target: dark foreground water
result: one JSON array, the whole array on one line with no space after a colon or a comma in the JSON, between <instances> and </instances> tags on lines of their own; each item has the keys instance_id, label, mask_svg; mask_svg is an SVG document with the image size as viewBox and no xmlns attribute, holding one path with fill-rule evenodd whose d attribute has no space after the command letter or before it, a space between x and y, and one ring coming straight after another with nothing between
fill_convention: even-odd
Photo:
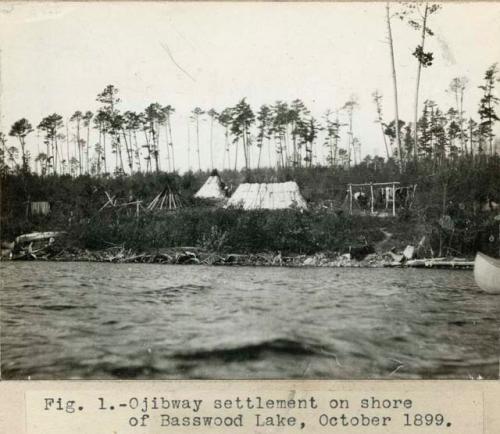
<instances>
[{"instance_id":1,"label":"dark foreground water","mask_svg":"<svg viewBox=\"0 0 500 434\"><path fill-rule=\"evenodd\" d=\"M1 291L1 366L3 379L120 378L320 378L344 379L391 378L499 378L499 296L485 294L474 284L472 272L460 271L375 269L309 269L220 267L83 263L4 262L0 264L3 283Z\"/></svg>"}]
</instances>

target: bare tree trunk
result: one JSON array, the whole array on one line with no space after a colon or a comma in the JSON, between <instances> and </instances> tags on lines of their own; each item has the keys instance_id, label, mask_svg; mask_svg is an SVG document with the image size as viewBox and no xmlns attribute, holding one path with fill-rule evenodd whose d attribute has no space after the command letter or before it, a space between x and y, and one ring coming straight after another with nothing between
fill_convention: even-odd
<instances>
[{"instance_id":1,"label":"bare tree trunk","mask_svg":"<svg viewBox=\"0 0 500 434\"><path fill-rule=\"evenodd\" d=\"M470 154L473 160L474 153L473 148L473 141L472 130L472 126L473 125L469 124L469 129L468 134Z\"/></svg>"},{"instance_id":2,"label":"bare tree trunk","mask_svg":"<svg viewBox=\"0 0 500 434\"><path fill-rule=\"evenodd\" d=\"M279 139L279 144L281 163L281 168L284 168L286 165L286 141L283 145L285 138L284 140L284 135L285 134L281 133Z\"/></svg>"},{"instance_id":3,"label":"bare tree trunk","mask_svg":"<svg viewBox=\"0 0 500 434\"><path fill-rule=\"evenodd\" d=\"M329 161L330 167L333 167L334 165L334 142L331 137L328 137L328 141L329 145L328 147L329 155Z\"/></svg>"},{"instance_id":4,"label":"bare tree trunk","mask_svg":"<svg viewBox=\"0 0 500 434\"><path fill-rule=\"evenodd\" d=\"M47 137L45 142L46 146L46 150L47 158L45 163L47 174L50 167L50 163L49 163L51 155L50 143L48 139Z\"/></svg>"},{"instance_id":5,"label":"bare tree trunk","mask_svg":"<svg viewBox=\"0 0 500 434\"><path fill-rule=\"evenodd\" d=\"M51 138L51 147L52 165L52 173L55 174L57 173L57 169L56 165L57 161L56 150L55 137Z\"/></svg>"},{"instance_id":6,"label":"bare tree trunk","mask_svg":"<svg viewBox=\"0 0 500 434\"><path fill-rule=\"evenodd\" d=\"M417 58L418 62L416 82L414 113L414 160L416 164L418 161L418 151L417 147L418 139L418 129L417 125L418 119L418 111L419 89L420 81L422 65L419 58ZM426 3L425 6L423 21L421 40L421 45L422 51L424 50L426 30L426 26L428 11L428 3Z\"/></svg>"},{"instance_id":7,"label":"bare tree trunk","mask_svg":"<svg viewBox=\"0 0 500 434\"><path fill-rule=\"evenodd\" d=\"M37 157L38 157L40 153L39 136L39 129L37 129L37 144L36 142L37 148ZM41 171L42 163L40 160L40 171L38 168L38 163L36 159L35 161L36 165L35 170L36 173L38 173ZM5 144L3 144L4 152L4 156L5 154Z\"/></svg>"},{"instance_id":8,"label":"bare tree trunk","mask_svg":"<svg viewBox=\"0 0 500 434\"><path fill-rule=\"evenodd\" d=\"M312 168L313 158L313 141L310 141L308 147L308 142L305 143L305 152L307 160L306 163L306 167Z\"/></svg>"},{"instance_id":9,"label":"bare tree trunk","mask_svg":"<svg viewBox=\"0 0 500 434\"><path fill-rule=\"evenodd\" d=\"M288 167L289 161L288 142L288 133L286 129L283 136L284 149L285 165L287 167Z\"/></svg>"},{"instance_id":10,"label":"bare tree trunk","mask_svg":"<svg viewBox=\"0 0 500 434\"><path fill-rule=\"evenodd\" d=\"M225 127L224 135L225 139L224 146L223 158L222 169L223 171L226 167L226 160L227 158L227 163L229 169L230 167L230 163L229 146L228 133L228 129L229 128Z\"/></svg>"},{"instance_id":11,"label":"bare tree trunk","mask_svg":"<svg viewBox=\"0 0 500 434\"><path fill-rule=\"evenodd\" d=\"M120 168L122 172L123 174L124 172L124 168L122 154L122 150L121 143L119 135L119 133L117 133L117 137L116 137L118 152L120 164Z\"/></svg>"},{"instance_id":12,"label":"bare tree trunk","mask_svg":"<svg viewBox=\"0 0 500 434\"><path fill-rule=\"evenodd\" d=\"M491 119L490 120L490 125L489 140L490 156L493 156L493 136L494 138L493 131L493 123ZM488 103L489 113L492 113L491 100L491 98Z\"/></svg>"},{"instance_id":13,"label":"bare tree trunk","mask_svg":"<svg viewBox=\"0 0 500 434\"><path fill-rule=\"evenodd\" d=\"M173 144L172 131L171 127L170 116L169 115L167 119L168 135L168 141L169 145L171 148L171 155L172 167L172 171L175 172L175 164L174 151Z\"/></svg>"},{"instance_id":14,"label":"bare tree trunk","mask_svg":"<svg viewBox=\"0 0 500 434\"><path fill-rule=\"evenodd\" d=\"M86 172L87 174L90 173L89 153L90 141L90 126L89 124L87 127L87 138L86 157ZM89 119L89 123L90 125L90 120Z\"/></svg>"},{"instance_id":15,"label":"bare tree trunk","mask_svg":"<svg viewBox=\"0 0 500 434\"><path fill-rule=\"evenodd\" d=\"M161 139L161 126L159 122L158 121L157 128L156 142L155 153L157 169L158 173L161 169L160 147Z\"/></svg>"},{"instance_id":16,"label":"bare tree trunk","mask_svg":"<svg viewBox=\"0 0 500 434\"><path fill-rule=\"evenodd\" d=\"M213 150L213 116L211 116L210 133L210 153L211 163L211 167L212 171L214 169Z\"/></svg>"},{"instance_id":17,"label":"bare tree trunk","mask_svg":"<svg viewBox=\"0 0 500 434\"><path fill-rule=\"evenodd\" d=\"M387 158L389 161L390 157L390 154L388 145L387 140L387 138L385 134L384 129L382 124L380 124L381 126L381 130L383 137L386 153Z\"/></svg>"},{"instance_id":18,"label":"bare tree trunk","mask_svg":"<svg viewBox=\"0 0 500 434\"><path fill-rule=\"evenodd\" d=\"M188 170L191 170L190 153L191 155L191 141L190 128L190 124L188 120L187 129L187 138L188 136L187 145L187 152L188 166Z\"/></svg>"},{"instance_id":19,"label":"bare tree trunk","mask_svg":"<svg viewBox=\"0 0 500 434\"><path fill-rule=\"evenodd\" d=\"M352 166L351 165L351 156L353 141L352 122L352 110L349 114L349 124L348 143L348 167Z\"/></svg>"},{"instance_id":20,"label":"bare tree trunk","mask_svg":"<svg viewBox=\"0 0 500 434\"><path fill-rule=\"evenodd\" d=\"M245 161L245 168L248 169L249 169L249 150L247 144L247 134L246 125L244 128L242 140L243 144L244 157Z\"/></svg>"},{"instance_id":21,"label":"bare tree trunk","mask_svg":"<svg viewBox=\"0 0 500 434\"><path fill-rule=\"evenodd\" d=\"M127 139L127 135L126 132L122 127L122 133L125 145L126 152L127 156L127 160L128 166L130 170L130 174L133 174L133 165L132 146Z\"/></svg>"},{"instance_id":22,"label":"bare tree trunk","mask_svg":"<svg viewBox=\"0 0 500 434\"><path fill-rule=\"evenodd\" d=\"M171 172L171 160L170 153L169 140L168 125L169 124L165 123L165 136L166 150L167 170L169 172Z\"/></svg>"},{"instance_id":23,"label":"bare tree trunk","mask_svg":"<svg viewBox=\"0 0 500 434\"><path fill-rule=\"evenodd\" d=\"M102 130L100 126L99 127L99 132L98 130L99 136L99 146L100 147L96 148L97 159L97 163L96 167L97 173L100 177L101 173L101 146L102 134Z\"/></svg>"},{"instance_id":24,"label":"bare tree trunk","mask_svg":"<svg viewBox=\"0 0 500 434\"><path fill-rule=\"evenodd\" d=\"M334 142L333 157L333 166L336 166L337 162L338 152L338 137L336 134Z\"/></svg>"},{"instance_id":25,"label":"bare tree trunk","mask_svg":"<svg viewBox=\"0 0 500 434\"><path fill-rule=\"evenodd\" d=\"M235 143L235 164L234 169L236 172L237 168L238 152L238 147L239 149L238 142L239 144L239 139L237 139Z\"/></svg>"},{"instance_id":26,"label":"bare tree trunk","mask_svg":"<svg viewBox=\"0 0 500 434\"><path fill-rule=\"evenodd\" d=\"M146 141L146 148L148 153L146 158L146 173L150 172L151 170L151 147L148 135L146 130L144 130L145 137Z\"/></svg>"},{"instance_id":27,"label":"bare tree trunk","mask_svg":"<svg viewBox=\"0 0 500 434\"><path fill-rule=\"evenodd\" d=\"M82 175L82 156L80 138L80 121L78 118L77 123L77 143L78 153L79 171L79 175Z\"/></svg>"},{"instance_id":28,"label":"bare tree trunk","mask_svg":"<svg viewBox=\"0 0 500 434\"><path fill-rule=\"evenodd\" d=\"M197 144L197 154L199 171L201 171L201 167L200 152L199 133L199 120L197 116L196 121L196 126Z\"/></svg>"},{"instance_id":29,"label":"bare tree trunk","mask_svg":"<svg viewBox=\"0 0 500 434\"><path fill-rule=\"evenodd\" d=\"M230 168L230 161L231 156L230 149L231 149L230 144L230 136L229 129L230 128L226 127L226 140L227 158L227 166L229 170Z\"/></svg>"},{"instance_id":30,"label":"bare tree trunk","mask_svg":"<svg viewBox=\"0 0 500 434\"><path fill-rule=\"evenodd\" d=\"M55 136L52 140L52 145L53 163L53 174L59 173L58 172L58 168L57 166L58 162L57 147L57 142Z\"/></svg>"},{"instance_id":31,"label":"bare tree trunk","mask_svg":"<svg viewBox=\"0 0 500 434\"><path fill-rule=\"evenodd\" d=\"M381 132L383 137L384 144L386 152L387 160L391 159L390 158L389 148L388 146L387 139L386 135L384 131L383 120L381 114L382 106L381 108L381 103L379 99L376 99L375 102L377 104L378 120L379 123L381 128Z\"/></svg>"},{"instance_id":32,"label":"bare tree trunk","mask_svg":"<svg viewBox=\"0 0 500 434\"><path fill-rule=\"evenodd\" d=\"M260 167L261 156L262 152L263 142L261 142L261 144L259 148L258 161L257 165L257 169L261 168Z\"/></svg>"},{"instance_id":33,"label":"bare tree trunk","mask_svg":"<svg viewBox=\"0 0 500 434\"><path fill-rule=\"evenodd\" d=\"M459 117L460 139L461 148L463 155L467 155L468 154L467 145L465 141L463 129L463 92L464 92L463 88L460 88L460 99L458 94L459 90L457 88L455 91L456 107Z\"/></svg>"},{"instance_id":34,"label":"bare tree trunk","mask_svg":"<svg viewBox=\"0 0 500 434\"><path fill-rule=\"evenodd\" d=\"M459 121L460 125L460 136L461 144L464 150L465 150L465 154L467 155L467 148L464 134L463 129L463 108L464 90L462 89L461 88L460 103Z\"/></svg>"},{"instance_id":35,"label":"bare tree trunk","mask_svg":"<svg viewBox=\"0 0 500 434\"><path fill-rule=\"evenodd\" d=\"M155 170L158 174L159 169L158 154L158 140L154 124L151 125L152 143L153 154L155 161Z\"/></svg>"},{"instance_id":36,"label":"bare tree trunk","mask_svg":"<svg viewBox=\"0 0 500 434\"><path fill-rule=\"evenodd\" d=\"M119 155L118 148L116 144L116 139L112 139L115 141L115 147L114 151L115 155L115 171L114 169L115 175L118 171L119 167L119 162L118 164L119 159Z\"/></svg>"},{"instance_id":37,"label":"bare tree trunk","mask_svg":"<svg viewBox=\"0 0 500 434\"><path fill-rule=\"evenodd\" d=\"M268 158L268 167L270 168L272 167L271 160L271 139L269 136L267 139Z\"/></svg>"},{"instance_id":38,"label":"bare tree trunk","mask_svg":"<svg viewBox=\"0 0 500 434\"><path fill-rule=\"evenodd\" d=\"M137 134L135 130L134 129L133 134L134 139L135 155L136 155L138 171L141 172L142 172L140 157L140 149L138 145L137 138Z\"/></svg>"},{"instance_id":39,"label":"bare tree trunk","mask_svg":"<svg viewBox=\"0 0 500 434\"><path fill-rule=\"evenodd\" d=\"M386 18L389 41L392 72L393 84L394 95L395 117L395 128L396 142L398 150L399 158L399 168L402 172L403 162L403 158L400 138L399 129L399 112L398 103L397 82L396 71L395 67L393 42L391 25L390 20L390 10L389 3L386 3Z\"/></svg>"},{"instance_id":40,"label":"bare tree trunk","mask_svg":"<svg viewBox=\"0 0 500 434\"><path fill-rule=\"evenodd\" d=\"M66 119L66 139L67 157L68 173L70 173L70 160L69 135L68 121Z\"/></svg>"},{"instance_id":41,"label":"bare tree trunk","mask_svg":"<svg viewBox=\"0 0 500 434\"><path fill-rule=\"evenodd\" d=\"M20 135L18 135L18 139L20 143L21 148L22 160L21 166L23 172L26 172L27 167L26 160L25 147L25 143L23 139Z\"/></svg>"},{"instance_id":42,"label":"bare tree trunk","mask_svg":"<svg viewBox=\"0 0 500 434\"><path fill-rule=\"evenodd\" d=\"M106 147L106 133L104 130L102 135L103 137L103 157L104 169L104 173L108 173L107 166Z\"/></svg>"}]
</instances>

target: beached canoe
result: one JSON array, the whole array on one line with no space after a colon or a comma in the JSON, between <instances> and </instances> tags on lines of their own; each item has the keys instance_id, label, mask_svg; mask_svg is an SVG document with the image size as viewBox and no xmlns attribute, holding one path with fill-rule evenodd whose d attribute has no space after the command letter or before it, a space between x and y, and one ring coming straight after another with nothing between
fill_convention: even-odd
<instances>
[{"instance_id":1,"label":"beached canoe","mask_svg":"<svg viewBox=\"0 0 500 434\"><path fill-rule=\"evenodd\" d=\"M57 232L51 231L53 232L36 232L25 234L19 236L15 238L15 243L19 245L25 244L37 241L48 241L53 238L56 238L66 233L64 232Z\"/></svg>"},{"instance_id":2,"label":"beached canoe","mask_svg":"<svg viewBox=\"0 0 500 434\"><path fill-rule=\"evenodd\" d=\"M500 293L500 259L495 259L479 252L478 252L475 259L474 268L474 275L477 285L486 292L496 293Z\"/></svg>"}]
</instances>

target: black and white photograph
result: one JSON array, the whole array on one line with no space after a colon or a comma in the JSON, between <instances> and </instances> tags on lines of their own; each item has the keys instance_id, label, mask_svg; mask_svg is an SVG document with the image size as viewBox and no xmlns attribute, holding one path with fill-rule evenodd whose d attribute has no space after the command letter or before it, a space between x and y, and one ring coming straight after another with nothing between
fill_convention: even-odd
<instances>
[{"instance_id":1,"label":"black and white photograph","mask_svg":"<svg viewBox=\"0 0 500 434\"><path fill-rule=\"evenodd\" d=\"M2 380L167 380L172 379L489 380L499 378L500 314L500 2L469 3L389 2L15 2L0 2L0 371Z\"/></svg>"}]
</instances>

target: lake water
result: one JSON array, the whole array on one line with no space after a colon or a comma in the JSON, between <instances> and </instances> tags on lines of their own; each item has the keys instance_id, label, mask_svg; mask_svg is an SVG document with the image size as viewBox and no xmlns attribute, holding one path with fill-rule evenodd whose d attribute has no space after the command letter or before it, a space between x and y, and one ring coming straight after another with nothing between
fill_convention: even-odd
<instances>
[{"instance_id":1,"label":"lake water","mask_svg":"<svg viewBox=\"0 0 500 434\"><path fill-rule=\"evenodd\" d=\"M317 378L344 379L401 378L499 378L499 296L482 292L474 283L472 272L435 270L218 267L132 264L17 262L4 262L0 264L3 283L1 291L1 366L3 379L206 378Z\"/></svg>"}]
</instances>

